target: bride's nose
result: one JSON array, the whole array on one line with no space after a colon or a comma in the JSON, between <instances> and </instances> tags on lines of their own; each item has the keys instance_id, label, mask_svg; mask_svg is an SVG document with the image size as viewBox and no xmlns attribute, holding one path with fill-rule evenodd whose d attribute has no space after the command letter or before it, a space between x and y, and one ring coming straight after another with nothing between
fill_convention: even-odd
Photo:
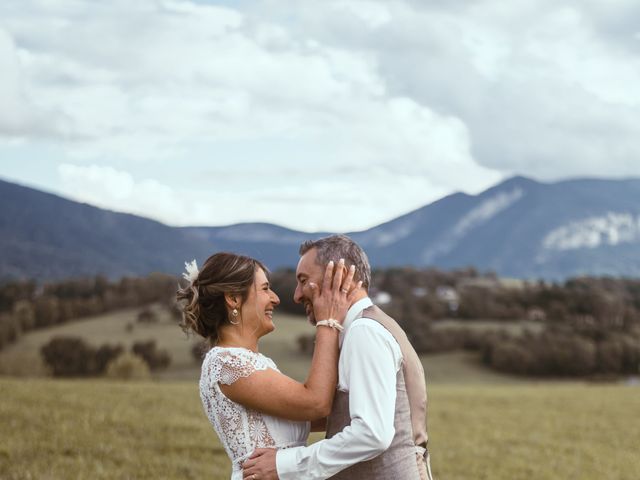
<instances>
[{"instance_id":1,"label":"bride's nose","mask_svg":"<svg viewBox=\"0 0 640 480\"><path fill-rule=\"evenodd\" d=\"M274 291L271 301L272 302L274 306L276 306L280 304L280 300L277 294L276 295Z\"/></svg>"}]
</instances>

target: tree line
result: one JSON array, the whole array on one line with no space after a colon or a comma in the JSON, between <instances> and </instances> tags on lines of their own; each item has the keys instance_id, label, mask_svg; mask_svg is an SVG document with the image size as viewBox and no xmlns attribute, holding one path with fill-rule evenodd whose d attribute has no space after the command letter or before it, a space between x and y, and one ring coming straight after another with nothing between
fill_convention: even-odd
<instances>
[{"instance_id":1,"label":"tree line","mask_svg":"<svg viewBox=\"0 0 640 480\"><path fill-rule=\"evenodd\" d=\"M640 373L640 279L601 277L579 277L560 282L531 281L527 282L505 282L492 273L481 274L472 268L445 272L435 269L391 268L373 272L371 295L373 299L385 292L383 309L400 323L419 353L431 353L463 349L476 351L487 366L508 373L533 376L601 376ZM542 328L529 329L525 326L516 333L506 328L472 329L475 320L503 321L505 325L537 325ZM284 286L295 289L295 280L285 279L280 283L280 272L273 275L274 288ZM298 338L300 351L311 352L314 345L309 335ZM455 327L438 328L442 319L457 319ZM283 302L282 308L294 310L298 307Z\"/></svg>"},{"instance_id":2,"label":"tree line","mask_svg":"<svg viewBox=\"0 0 640 480\"><path fill-rule=\"evenodd\" d=\"M487 365L498 370L516 374L550 376L640 373L640 279L601 277L579 277L560 282L506 282L492 273L480 273L472 268L448 271L408 268L375 269L370 294L391 315L401 324L418 352L425 353L462 349L477 351ZM170 275L154 274L143 278L126 278L113 282L101 276L39 285L32 281L11 282L0 285L0 349L26 332L122 308L142 307L160 302L180 317L174 300L178 280ZM289 269L272 272L269 279L281 300L280 311L303 314L302 307L293 301L293 293L296 287L295 272ZM525 328L518 335L503 329L481 330L469 328L475 320L502 320L506 325L525 320L539 324L542 328L531 332ZM457 327L437 328L442 319L457 319ZM308 338L300 338L300 350L309 351L313 344Z\"/></svg>"},{"instance_id":3,"label":"tree line","mask_svg":"<svg viewBox=\"0 0 640 480\"><path fill-rule=\"evenodd\" d=\"M154 303L164 303L168 308L175 309L174 297L177 286L177 278L164 274L153 274L142 278L125 277L117 281L110 281L104 276L67 280L39 285L34 280L8 282L0 285L0 349L16 340L23 334L32 330L61 324L81 318L126 308L140 307Z\"/></svg>"}]
</instances>

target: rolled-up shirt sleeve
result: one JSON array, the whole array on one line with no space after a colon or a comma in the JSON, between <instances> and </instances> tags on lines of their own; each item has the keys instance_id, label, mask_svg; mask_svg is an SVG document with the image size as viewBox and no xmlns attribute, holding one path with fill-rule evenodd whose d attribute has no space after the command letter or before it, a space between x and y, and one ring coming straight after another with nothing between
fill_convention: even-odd
<instances>
[{"instance_id":1,"label":"rolled-up shirt sleeve","mask_svg":"<svg viewBox=\"0 0 640 480\"><path fill-rule=\"evenodd\" d=\"M386 450L391 443L395 434L394 423L396 395L396 374L401 365L402 358L399 346L388 331L378 323L370 319L360 318L351 326L342 346L340 362L340 385L348 387L351 424L330 439L326 439L309 446L281 450L277 452L276 465L280 480L291 480L303 478L310 480L319 480L327 478L354 464L372 459Z\"/></svg>"}]
</instances>

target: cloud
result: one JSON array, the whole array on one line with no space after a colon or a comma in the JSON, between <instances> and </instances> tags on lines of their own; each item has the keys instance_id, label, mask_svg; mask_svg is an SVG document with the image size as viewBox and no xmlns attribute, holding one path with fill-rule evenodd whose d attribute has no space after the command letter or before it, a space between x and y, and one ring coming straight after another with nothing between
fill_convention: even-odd
<instances>
[{"instance_id":1,"label":"cloud","mask_svg":"<svg viewBox=\"0 0 640 480\"><path fill-rule=\"evenodd\" d=\"M37 117L37 112L29 100L23 88L22 79L23 75L12 36L0 27L0 74L0 135L4 134L17 137L33 132L46 135L47 131Z\"/></svg>"},{"instance_id":2,"label":"cloud","mask_svg":"<svg viewBox=\"0 0 640 480\"><path fill-rule=\"evenodd\" d=\"M161 183L151 178L137 180L128 172L97 165L90 165L82 166L71 164L60 164L57 170L64 190L71 198L104 208L130 212L167 222L174 223L181 215L186 205L178 196L170 186Z\"/></svg>"},{"instance_id":3,"label":"cloud","mask_svg":"<svg viewBox=\"0 0 640 480\"><path fill-rule=\"evenodd\" d=\"M321 2L261 1L217 5L174 0L86 2L62 1L54 2L23 1L18 8L0 4L0 137L58 145L66 153L58 172L66 191L98 205L149 215L176 224L218 224L244 220L263 220L308 229L357 230L394 217L458 189L474 194L514 172L548 180L572 176L637 175L640 91L635 87L640 81L638 28L634 21L640 9L632 0L553 3L549 0L512 3L490 0L479 2L356 1L330 0ZM152 194L169 199L149 203Z\"/></svg>"},{"instance_id":4,"label":"cloud","mask_svg":"<svg viewBox=\"0 0 640 480\"><path fill-rule=\"evenodd\" d=\"M508 4L497 0L486 0L481 2L360 2L330 1L311 5L300 2L287 2L288 16L281 21L299 36L311 36L321 43L372 56L387 94L392 97L406 97L436 112L458 118L468 129L472 156L481 165L504 174L520 173L550 180L572 176L638 175L637 160L640 153L638 116L640 108L640 61L637 23L630 20L640 15L640 5L631 1L555 2L544 0ZM256 9L256 15L277 20L277 15L269 15L277 3L269 2L270 8ZM382 22L368 23L362 19L378 10Z\"/></svg>"}]
</instances>

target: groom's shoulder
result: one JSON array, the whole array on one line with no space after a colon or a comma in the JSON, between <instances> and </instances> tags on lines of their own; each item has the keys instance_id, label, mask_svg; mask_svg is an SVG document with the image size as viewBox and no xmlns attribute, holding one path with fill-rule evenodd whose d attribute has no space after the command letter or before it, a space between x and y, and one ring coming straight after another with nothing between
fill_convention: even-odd
<instances>
[{"instance_id":1,"label":"groom's shoulder","mask_svg":"<svg viewBox=\"0 0 640 480\"><path fill-rule=\"evenodd\" d=\"M390 331L378 321L372 318L363 315L363 316L354 320L350 328L350 337L354 338L359 337L359 338L366 337L380 337L389 342L393 343L397 343Z\"/></svg>"}]
</instances>

